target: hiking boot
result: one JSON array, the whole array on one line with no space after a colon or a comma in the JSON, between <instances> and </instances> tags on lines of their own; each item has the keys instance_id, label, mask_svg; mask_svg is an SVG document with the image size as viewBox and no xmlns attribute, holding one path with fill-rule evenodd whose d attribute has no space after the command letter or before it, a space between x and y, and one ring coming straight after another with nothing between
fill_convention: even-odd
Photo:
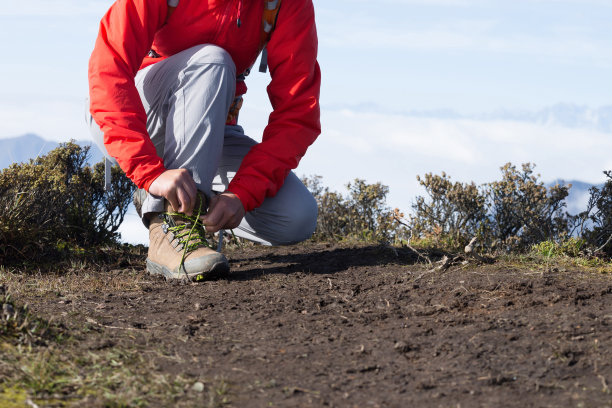
<instances>
[{"instance_id":1,"label":"hiking boot","mask_svg":"<svg viewBox=\"0 0 612 408\"><path fill-rule=\"evenodd\" d=\"M155 214L150 221L149 231L150 239L148 255L146 262L148 272L152 274L160 274L169 279L187 279L191 281L200 281L213 279L225 276L229 273L229 265L225 256L210 248L205 236L205 229L198 215L197 207L193 216L188 216L182 213L173 212L170 204L166 204L166 212ZM202 205L203 211L199 211L201 216L205 214L206 207L203 203L206 198L198 200Z\"/></svg>"}]
</instances>

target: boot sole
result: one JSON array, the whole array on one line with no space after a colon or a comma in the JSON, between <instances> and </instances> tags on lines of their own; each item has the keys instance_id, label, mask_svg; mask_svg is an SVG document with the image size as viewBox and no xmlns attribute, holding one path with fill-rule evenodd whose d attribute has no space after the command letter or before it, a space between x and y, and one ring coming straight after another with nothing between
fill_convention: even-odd
<instances>
[{"instance_id":1,"label":"boot sole","mask_svg":"<svg viewBox=\"0 0 612 408\"><path fill-rule=\"evenodd\" d=\"M209 271L197 273L187 274L187 275L183 272L172 271L165 266L157 263L147 258L146 261L146 268L148 273L156 275L162 275L168 280L176 280L174 279L182 280L187 279L194 282L198 282L217 279L227 277L229 273L229 265L225 262L221 262L215 263Z\"/></svg>"}]
</instances>

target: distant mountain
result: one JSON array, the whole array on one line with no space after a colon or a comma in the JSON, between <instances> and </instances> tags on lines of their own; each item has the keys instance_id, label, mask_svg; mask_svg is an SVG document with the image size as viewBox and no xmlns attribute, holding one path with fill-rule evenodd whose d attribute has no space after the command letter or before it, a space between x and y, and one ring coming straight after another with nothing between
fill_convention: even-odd
<instances>
[{"instance_id":1,"label":"distant mountain","mask_svg":"<svg viewBox=\"0 0 612 408\"><path fill-rule=\"evenodd\" d=\"M59 143L46 140L35 134L27 134L17 137L4 139L0 139L0 169L6 168L13 163L20 163L27 162L31 159L44 155L59 146ZM102 155L98 148L89 141L82 140L75 142L82 146L91 146L89 152L90 156L89 163L96 163L102 160Z\"/></svg>"},{"instance_id":2,"label":"distant mountain","mask_svg":"<svg viewBox=\"0 0 612 408\"><path fill-rule=\"evenodd\" d=\"M612 106L605 106L597 108L590 108L585 106L563 103L561 103L544 108L538 111L498 111L478 116L479 119L486 119L493 120L497 119L530 122L545 125L558 125L564 127L570 128L591 129L606 133L612 133Z\"/></svg>"},{"instance_id":3,"label":"distant mountain","mask_svg":"<svg viewBox=\"0 0 612 408\"><path fill-rule=\"evenodd\" d=\"M562 185L566 185L571 184L572 186L566 199L567 207L567 211L571 214L575 215L585 210L590 196L589 188L596 187L602 187L603 184L596 185L576 180L567 181L559 179L547 184L547 187L559 184Z\"/></svg>"}]
</instances>

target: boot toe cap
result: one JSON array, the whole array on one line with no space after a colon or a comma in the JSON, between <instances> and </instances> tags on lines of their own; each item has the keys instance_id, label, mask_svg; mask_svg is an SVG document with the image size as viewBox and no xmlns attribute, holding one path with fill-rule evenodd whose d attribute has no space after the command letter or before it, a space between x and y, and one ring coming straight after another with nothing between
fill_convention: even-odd
<instances>
[{"instance_id":1,"label":"boot toe cap","mask_svg":"<svg viewBox=\"0 0 612 408\"><path fill-rule=\"evenodd\" d=\"M229 272L229 264L227 259L223 254L215 252L208 255L186 260L184 264L185 271L191 280L196 281L215 279L226 276Z\"/></svg>"}]
</instances>

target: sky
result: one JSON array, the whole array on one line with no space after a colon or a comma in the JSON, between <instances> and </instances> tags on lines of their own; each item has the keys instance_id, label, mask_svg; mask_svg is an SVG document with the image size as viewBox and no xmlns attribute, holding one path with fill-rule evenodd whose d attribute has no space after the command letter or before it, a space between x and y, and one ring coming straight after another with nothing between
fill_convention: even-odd
<instances>
[{"instance_id":1,"label":"sky","mask_svg":"<svg viewBox=\"0 0 612 408\"><path fill-rule=\"evenodd\" d=\"M345 193L344 185L356 177L390 186L389 204L408 212L416 194L422 194L415 177L420 174L447 172L453 180L485 182L499 178L499 168L505 163L533 162L544 180L577 179L593 183L604 181L603 170L612 168L612 25L612 0L335 0L314 0L319 37L319 59L323 76L321 95L323 133L311 148L296 171L298 175L322 175L324 185ZM33 132L51 141L88 138L83 118L87 84L87 62L95 40L100 18L113 2L108 0L28 0L0 8L0 129L0 139ZM270 109L265 90L269 76L255 72L248 79L249 90L240 119L248 135L260 140Z\"/></svg>"}]
</instances>

